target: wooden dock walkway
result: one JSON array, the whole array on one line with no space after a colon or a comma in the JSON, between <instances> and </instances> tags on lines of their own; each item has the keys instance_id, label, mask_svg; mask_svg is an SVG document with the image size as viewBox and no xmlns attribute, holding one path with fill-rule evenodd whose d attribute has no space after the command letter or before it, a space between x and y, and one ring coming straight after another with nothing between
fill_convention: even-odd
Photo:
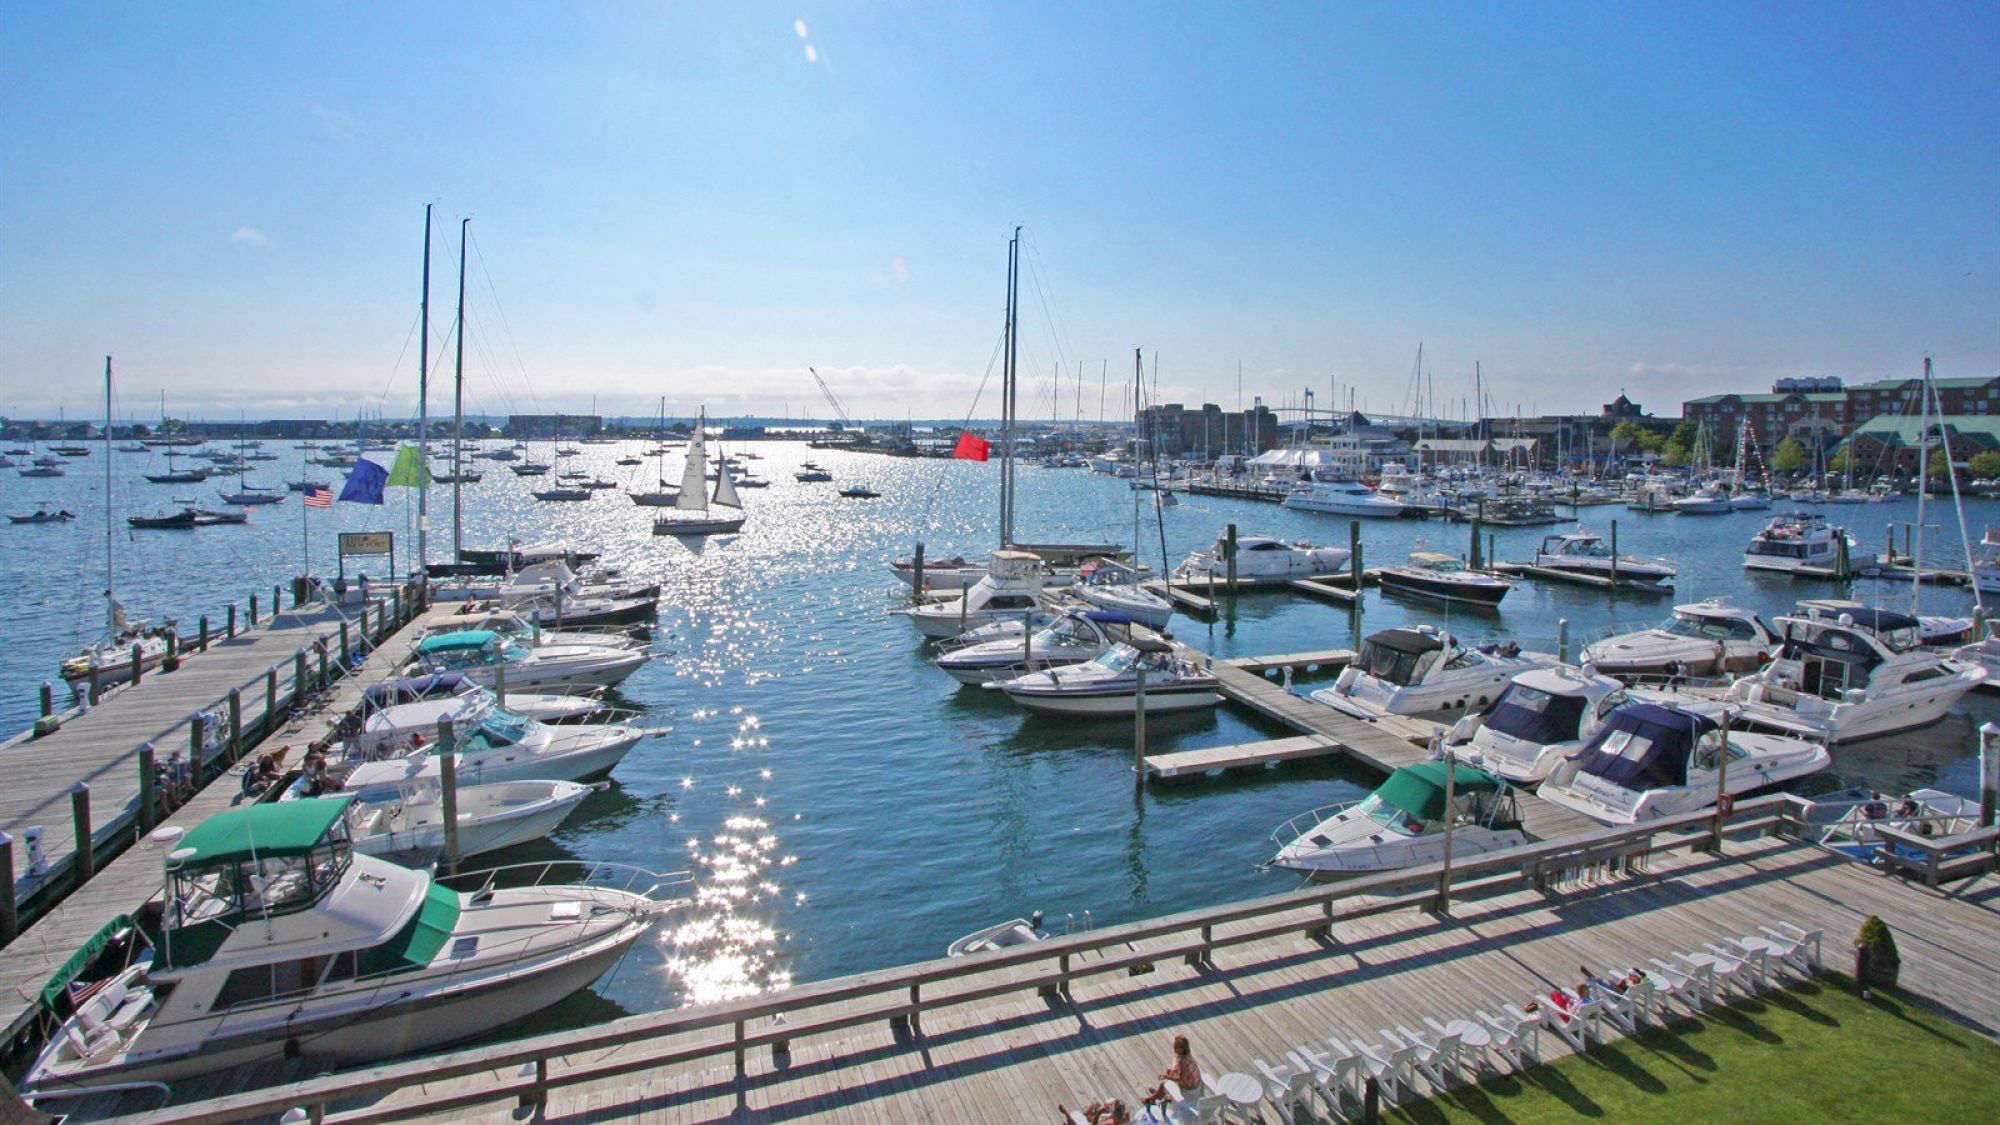
<instances>
[{"instance_id":1,"label":"wooden dock walkway","mask_svg":"<svg viewBox=\"0 0 2000 1125\"><path fill-rule=\"evenodd\" d=\"M506 1123L524 1120L771 1121L1052 1121L1054 1108L1117 1095L1132 1103L1167 1061L1169 1036L1188 1034L1204 1071L1255 1073L1254 1060L1277 1062L1296 1044L1319 1044L1329 1035L1376 1039L1378 1028L1494 1012L1575 983L1578 964L1608 973L1783 921L1822 931L1826 966L1844 968L1849 940L1871 913L1891 922L1902 954L1901 988L1989 1035L2000 1033L2000 894L1991 879L1947 895L1903 883L1786 837L1733 838L1722 855L1691 850L1685 822L1638 840L1629 833L1604 833L1638 849L1631 866L1571 867L1539 879L1486 858L1463 866L1449 915L1418 910L1436 897L1373 879L1093 931L1011 950L802 985L735 1004L632 1016L606 1024L317 1078L301 1064L295 1085L227 1096L281 1075L235 1071L200 1086L214 1100L183 1103L142 1118L162 1125L274 1117L289 1107L324 1107L328 1123L418 1120ZM1768 797L1744 827L1768 831L1782 823ZM1566 1052L1560 1038L1541 1036L1544 1058ZM1549 864L1559 847L1526 849Z\"/></svg>"},{"instance_id":2,"label":"wooden dock walkway","mask_svg":"<svg viewBox=\"0 0 2000 1125\"><path fill-rule=\"evenodd\" d=\"M316 654L307 666L307 707L294 708L294 652L327 635L337 647L339 617L330 610L284 615L270 625L215 644L212 652L171 674L153 676L110 697L51 736L0 752L0 805L10 816L48 827L45 842L63 843L62 865L30 890L66 891L0 953L0 1024L11 1036L33 1017L40 988L63 962L106 923L137 908L161 889L161 857L153 847L132 846L142 835L135 747L139 741L153 740L163 765L169 748L188 750L189 712L253 678L256 690L242 693L240 760L287 743L302 745L324 733L317 717L356 705L364 688L389 677L409 655L421 626L433 614L457 612L457 604L416 616L414 625L390 633L356 671L315 704L319 667ZM213 758L208 783L159 824L189 828L237 801L241 771ZM74 849L67 787L79 778L90 783L97 859L93 876L77 888L69 878ZM279 664L275 710L267 717L264 672ZM389 630L393 621L386 603L370 614L370 633ZM227 754L227 729L216 754ZM359 643L358 623L349 636Z\"/></svg>"},{"instance_id":3,"label":"wooden dock walkway","mask_svg":"<svg viewBox=\"0 0 2000 1125\"><path fill-rule=\"evenodd\" d=\"M1302 735L1248 743L1189 750L1145 756L1144 767L1148 778L1162 780L1204 775L1225 770L1265 766L1279 762L1328 756L1339 753L1342 748L1336 741L1321 735Z\"/></svg>"},{"instance_id":4,"label":"wooden dock walkway","mask_svg":"<svg viewBox=\"0 0 2000 1125\"><path fill-rule=\"evenodd\" d=\"M1675 592L1672 585L1631 578L1614 579L1607 575L1595 575L1517 562L1494 561L1487 566L1491 571L1512 577L1607 589L1666 595Z\"/></svg>"}]
</instances>

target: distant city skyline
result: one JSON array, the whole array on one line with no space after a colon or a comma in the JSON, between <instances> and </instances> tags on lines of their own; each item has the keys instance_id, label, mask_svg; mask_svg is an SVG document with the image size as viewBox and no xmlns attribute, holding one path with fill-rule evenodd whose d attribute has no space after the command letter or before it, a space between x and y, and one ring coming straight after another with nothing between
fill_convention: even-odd
<instances>
[{"instance_id":1,"label":"distant city skyline","mask_svg":"<svg viewBox=\"0 0 2000 1125\"><path fill-rule=\"evenodd\" d=\"M10 5L0 9L0 161L0 417L99 417L102 355L118 356L120 417L206 417L414 417L421 212L434 201L431 411L449 413L459 218L472 215L466 403L480 413L657 413L831 417L810 366L857 419L993 417L1007 236L1024 224L1022 414L1128 418L1133 347L1157 364L1158 401L1236 406L1339 400L1379 413L1411 410L1418 344L1438 414L1470 414L1477 363L1492 414L1592 413L1622 391L1661 417L1691 398L1822 373L1855 382L1915 375L1930 352L1942 377L2000 373L2000 67L2000 8L1968 4L1206 6L1186 5L439 5L300 10L222 3L188 7Z\"/></svg>"}]
</instances>

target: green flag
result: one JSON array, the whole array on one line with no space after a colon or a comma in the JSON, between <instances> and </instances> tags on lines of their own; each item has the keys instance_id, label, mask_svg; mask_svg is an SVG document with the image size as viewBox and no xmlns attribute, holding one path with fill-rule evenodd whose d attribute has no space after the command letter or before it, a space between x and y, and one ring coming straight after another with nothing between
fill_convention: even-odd
<instances>
[{"instance_id":1,"label":"green flag","mask_svg":"<svg viewBox=\"0 0 2000 1125\"><path fill-rule=\"evenodd\" d=\"M427 488L430 483L430 474L417 447L405 443L400 449L387 478L386 485L392 487Z\"/></svg>"}]
</instances>

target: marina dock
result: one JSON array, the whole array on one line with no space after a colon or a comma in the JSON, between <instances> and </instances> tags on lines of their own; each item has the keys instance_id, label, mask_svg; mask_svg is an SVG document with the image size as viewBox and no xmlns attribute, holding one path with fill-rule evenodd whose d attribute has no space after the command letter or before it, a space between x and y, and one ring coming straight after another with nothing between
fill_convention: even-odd
<instances>
[{"instance_id":1,"label":"marina dock","mask_svg":"<svg viewBox=\"0 0 2000 1125\"><path fill-rule=\"evenodd\" d=\"M968 958L942 959L800 986L742 1001L627 1017L601 1025L324 1076L246 1070L216 1076L185 1092L213 1099L170 1106L143 1119L188 1125L305 1110L310 1119L349 1124L394 1120L477 1121L637 1117L665 1121L813 1119L906 1121L1050 1119L1057 1102L1073 1106L1116 1095L1132 1101L1162 1067L1169 1035L1188 1034L1205 1072L1243 1071L1328 1035L1373 1037L1377 1028L1500 1010L1575 982L1578 963L1602 970L1639 965L1783 921L1823 932L1822 957L1830 970L1847 966L1849 939L1871 913L1894 925L1902 953L1901 987L1989 1035L2000 1029L2000 922L1979 897L1950 896L1888 878L1792 837L1801 830L1798 799L1780 795L1739 804L1721 852L1709 852L1711 816L1694 815L1486 856L1456 865L1447 912L1436 865L1090 931ZM1568 1053L1558 1036L1541 1036L1545 1059ZM283 1077L304 1079L289 1087L248 1089Z\"/></svg>"},{"instance_id":2,"label":"marina dock","mask_svg":"<svg viewBox=\"0 0 2000 1125\"><path fill-rule=\"evenodd\" d=\"M1260 579L1240 578L1232 584L1226 580L1201 580L1161 579L1140 583L1143 588L1174 603L1177 609L1197 616L1212 617L1218 613L1218 600L1233 595L1290 591L1351 606L1358 597L1354 578L1347 574L1315 578L1280 578ZM1377 571L1370 570L1362 574L1360 583L1363 587L1377 583Z\"/></svg>"},{"instance_id":3,"label":"marina dock","mask_svg":"<svg viewBox=\"0 0 2000 1125\"><path fill-rule=\"evenodd\" d=\"M16 879L16 900L35 904L39 916L6 946L0 960L0 1024L12 1036L34 1017L42 984L105 923L132 912L160 890L162 856L142 840L156 825L189 828L237 801L241 783L232 763L280 745L302 746L322 734L318 716L354 706L367 686L392 676L431 614L457 611L457 607L420 612L416 598L399 593L369 606L370 655L356 672L328 685L341 671L337 658L322 666L317 649L324 641L337 650L346 620L351 644L361 641L358 609L345 615L326 607L282 614L255 629L213 643L212 650L170 674L153 673L65 723L59 732L0 754L0 821L15 839L15 864L23 866L22 830L29 824L42 824L50 869L44 876ZM170 749L191 750L191 712L219 709L226 725L201 762L202 786L171 814L148 818L139 784L138 744L151 741L162 768ZM70 788L78 779L89 785L93 872L78 885ZM232 689L239 695L233 724L228 701ZM303 695L295 677L304 666Z\"/></svg>"},{"instance_id":4,"label":"marina dock","mask_svg":"<svg viewBox=\"0 0 2000 1125\"><path fill-rule=\"evenodd\" d=\"M1511 577L1606 589L1613 589L1665 595L1673 593L1673 586L1634 578L1613 578L1608 575L1596 575L1561 569L1516 562L1495 561L1487 565L1489 570Z\"/></svg>"}]
</instances>

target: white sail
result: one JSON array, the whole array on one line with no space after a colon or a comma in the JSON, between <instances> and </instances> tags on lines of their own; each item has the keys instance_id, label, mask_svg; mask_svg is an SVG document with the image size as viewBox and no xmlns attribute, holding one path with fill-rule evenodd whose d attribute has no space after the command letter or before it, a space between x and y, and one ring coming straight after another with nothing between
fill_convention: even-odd
<instances>
[{"instance_id":1,"label":"white sail","mask_svg":"<svg viewBox=\"0 0 2000 1125\"><path fill-rule=\"evenodd\" d=\"M739 497L731 476L729 466L726 460L718 461L717 474L713 502L718 505L741 509L743 505Z\"/></svg>"},{"instance_id":2,"label":"white sail","mask_svg":"<svg viewBox=\"0 0 2000 1125\"><path fill-rule=\"evenodd\" d=\"M675 506L682 510L706 511L705 448L703 433L705 426L705 410L701 416L701 422L691 436L687 449L680 490Z\"/></svg>"}]
</instances>

